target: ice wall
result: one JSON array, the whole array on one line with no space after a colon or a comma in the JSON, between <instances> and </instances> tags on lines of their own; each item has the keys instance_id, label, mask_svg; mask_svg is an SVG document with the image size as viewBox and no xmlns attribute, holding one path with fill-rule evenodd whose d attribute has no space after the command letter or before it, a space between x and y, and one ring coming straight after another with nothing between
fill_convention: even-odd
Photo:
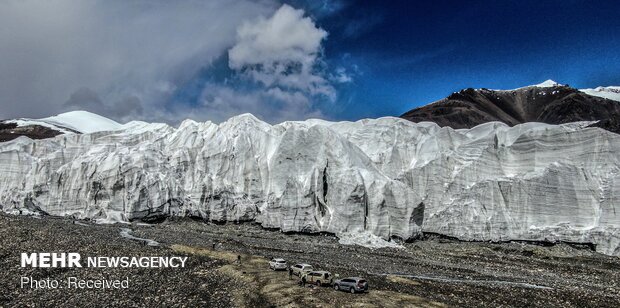
<instances>
[{"instance_id":1,"label":"ice wall","mask_svg":"<svg viewBox=\"0 0 620 308\"><path fill-rule=\"evenodd\" d=\"M266 227L290 231L315 232L324 231L339 234L366 232L385 238L413 238L424 232L438 233L466 240L538 240L596 243L597 250L606 254L620 255L620 136L597 128L583 128L579 125L553 125L529 123L511 127L493 121L464 131L428 123L414 123L396 118L338 122L311 120L270 125L248 114L235 117L219 125L185 120L178 129L165 125L136 122L119 131L64 135L51 139L34 141L24 137L0 144L0 205L5 212L20 213L44 212L53 215L72 215L104 222L123 220L157 220L171 215L199 217L209 221L255 221Z\"/></svg>"}]
</instances>

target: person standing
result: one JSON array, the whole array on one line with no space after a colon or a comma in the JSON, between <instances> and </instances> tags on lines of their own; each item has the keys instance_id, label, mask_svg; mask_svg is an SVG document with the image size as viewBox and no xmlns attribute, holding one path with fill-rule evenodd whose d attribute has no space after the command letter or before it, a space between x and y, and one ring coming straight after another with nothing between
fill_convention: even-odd
<instances>
[{"instance_id":1,"label":"person standing","mask_svg":"<svg viewBox=\"0 0 620 308\"><path fill-rule=\"evenodd\" d=\"M292 267L289 266L288 271L289 276L289 280L293 279L292 278L293 271Z\"/></svg>"}]
</instances>

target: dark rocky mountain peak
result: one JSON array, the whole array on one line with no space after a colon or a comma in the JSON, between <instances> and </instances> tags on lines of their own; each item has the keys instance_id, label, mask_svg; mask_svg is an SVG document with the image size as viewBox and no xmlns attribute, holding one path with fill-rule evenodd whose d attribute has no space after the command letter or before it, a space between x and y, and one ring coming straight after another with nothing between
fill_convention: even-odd
<instances>
[{"instance_id":1,"label":"dark rocky mountain peak","mask_svg":"<svg viewBox=\"0 0 620 308\"><path fill-rule=\"evenodd\" d=\"M434 122L441 126L447 126L455 128L470 128L486 122L497 121L512 125L528 122L540 122L552 124L559 124L580 121L599 121L596 125L617 133L620 132L617 124L620 117L620 102L590 95L566 85L562 85L551 81L547 81L540 85L531 86L510 90L497 90L468 88L451 94L445 98L425 106L419 107L405 113L400 117L416 122L427 121Z\"/></svg>"}]
</instances>

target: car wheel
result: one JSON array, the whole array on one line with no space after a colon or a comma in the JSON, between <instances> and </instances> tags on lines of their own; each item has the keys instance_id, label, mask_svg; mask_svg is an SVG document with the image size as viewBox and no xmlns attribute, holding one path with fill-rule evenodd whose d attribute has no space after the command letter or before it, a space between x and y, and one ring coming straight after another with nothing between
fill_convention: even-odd
<instances>
[{"instance_id":1,"label":"car wheel","mask_svg":"<svg viewBox=\"0 0 620 308\"><path fill-rule=\"evenodd\" d=\"M335 284L334 287L335 290L337 291L341 290L339 288L339 285Z\"/></svg>"},{"instance_id":2,"label":"car wheel","mask_svg":"<svg viewBox=\"0 0 620 308\"><path fill-rule=\"evenodd\" d=\"M351 294L355 294L355 288L354 287L350 287L350 289L349 290Z\"/></svg>"}]
</instances>

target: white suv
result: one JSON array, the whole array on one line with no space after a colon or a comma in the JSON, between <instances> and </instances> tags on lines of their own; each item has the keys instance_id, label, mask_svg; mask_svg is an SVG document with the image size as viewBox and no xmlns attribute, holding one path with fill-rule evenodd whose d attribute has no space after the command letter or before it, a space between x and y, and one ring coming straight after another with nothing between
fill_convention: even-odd
<instances>
[{"instance_id":1,"label":"white suv","mask_svg":"<svg viewBox=\"0 0 620 308\"><path fill-rule=\"evenodd\" d=\"M306 264L297 264L293 266L292 267L292 272L293 274L301 277L302 273L309 272L313 270L313 269L312 265Z\"/></svg>"},{"instance_id":2,"label":"white suv","mask_svg":"<svg viewBox=\"0 0 620 308\"><path fill-rule=\"evenodd\" d=\"M287 268L287 263L284 259L278 258L273 258L269 263L269 268L273 270L286 270Z\"/></svg>"},{"instance_id":3,"label":"white suv","mask_svg":"<svg viewBox=\"0 0 620 308\"><path fill-rule=\"evenodd\" d=\"M333 277L331 273L326 271L312 271L310 272L306 272L302 275L302 279L305 283L316 284L317 286L330 285L331 285L333 281Z\"/></svg>"}]
</instances>

